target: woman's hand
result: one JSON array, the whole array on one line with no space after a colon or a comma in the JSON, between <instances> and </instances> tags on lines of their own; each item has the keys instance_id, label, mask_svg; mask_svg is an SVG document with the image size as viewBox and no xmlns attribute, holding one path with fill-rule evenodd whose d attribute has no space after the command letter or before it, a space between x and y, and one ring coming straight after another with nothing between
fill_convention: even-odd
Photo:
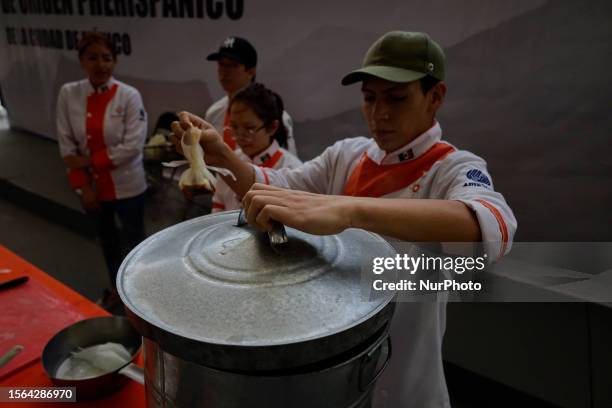
<instances>
[{"instance_id":1,"label":"woman's hand","mask_svg":"<svg viewBox=\"0 0 612 408\"><path fill-rule=\"evenodd\" d=\"M99 210L100 206L96 192L88 185L86 185L81 188L81 198L83 207L88 210Z\"/></svg>"},{"instance_id":2,"label":"woman's hand","mask_svg":"<svg viewBox=\"0 0 612 408\"><path fill-rule=\"evenodd\" d=\"M243 206L249 223L257 227L268 231L272 229L272 220L277 221L287 226L309 233L319 235L327 235L339 233L351 226L350 216L353 197L325 195L285 189L261 184L254 184L244 197Z\"/></svg>"},{"instance_id":3,"label":"woman's hand","mask_svg":"<svg viewBox=\"0 0 612 408\"><path fill-rule=\"evenodd\" d=\"M172 132L170 136L170 140L174 145L176 149L179 153L184 154L181 145L181 140L185 131L192 127L196 127L203 130L200 140L200 144L204 150L206 157L206 162L212 165L218 165L219 159L225 146L222 138L213 126L196 115L185 111L178 114L179 120L172 123Z\"/></svg>"}]
</instances>

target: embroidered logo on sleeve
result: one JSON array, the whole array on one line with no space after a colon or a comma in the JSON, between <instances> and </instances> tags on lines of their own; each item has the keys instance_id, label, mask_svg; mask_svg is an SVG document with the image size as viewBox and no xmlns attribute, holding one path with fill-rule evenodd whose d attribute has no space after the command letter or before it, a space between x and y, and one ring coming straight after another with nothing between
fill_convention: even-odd
<instances>
[{"instance_id":1,"label":"embroidered logo on sleeve","mask_svg":"<svg viewBox=\"0 0 612 408\"><path fill-rule=\"evenodd\" d=\"M464 183L463 187L479 187L490 188L491 184L490 180L486 174L481 171L477 169L472 169L467 172L467 178L473 181L469 181Z\"/></svg>"},{"instance_id":2,"label":"embroidered logo on sleeve","mask_svg":"<svg viewBox=\"0 0 612 408\"><path fill-rule=\"evenodd\" d=\"M144 109L145 108L140 108L139 113L139 120L141 121L145 121L146 117L146 113Z\"/></svg>"}]
</instances>

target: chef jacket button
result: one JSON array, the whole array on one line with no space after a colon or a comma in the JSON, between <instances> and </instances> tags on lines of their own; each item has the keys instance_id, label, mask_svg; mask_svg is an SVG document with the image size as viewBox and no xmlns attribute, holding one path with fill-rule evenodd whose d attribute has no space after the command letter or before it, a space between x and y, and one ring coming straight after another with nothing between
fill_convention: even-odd
<instances>
[{"instance_id":1,"label":"chef jacket button","mask_svg":"<svg viewBox=\"0 0 612 408\"><path fill-rule=\"evenodd\" d=\"M94 179L97 179L99 177L97 176L99 175L95 174L93 175Z\"/></svg>"},{"instance_id":2,"label":"chef jacket button","mask_svg":"<svg viewBox=\"0 0 612 408\"><path fill-rule=\"evenodd\" d=\"M87 139L91 139L92 137L92 136L88 134L87 137Z\"/></svg>"},{"instance_id":3,"label":"chef jacket button","mask_svg":"<svg viewBox=\"0 0 612 408\"><path fill-rule=\"evenodd\" d=\"M87 117L92 117L92 114L89 112L87 112Z\"/></svg>"}]
</instances>

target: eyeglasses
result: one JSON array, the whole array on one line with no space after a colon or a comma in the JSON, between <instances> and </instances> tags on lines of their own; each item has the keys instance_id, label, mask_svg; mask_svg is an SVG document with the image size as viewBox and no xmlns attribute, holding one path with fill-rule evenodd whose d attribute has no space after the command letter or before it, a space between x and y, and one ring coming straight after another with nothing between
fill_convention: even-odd
<instances>
[{"instance_id":1,"label":"eyeglasses","mask_svg":"<svg viewBox=\"0 0 612 408\"><path fill-rule=\"evenodd\" d=\"M252 139L258 132L266 127L266 124L264 124L259 127L255 128L239 128L231 125L224 128L224 130L229 132L232 138L237 139L237 138L248 139Z\"/></svg>"}]
</instances>

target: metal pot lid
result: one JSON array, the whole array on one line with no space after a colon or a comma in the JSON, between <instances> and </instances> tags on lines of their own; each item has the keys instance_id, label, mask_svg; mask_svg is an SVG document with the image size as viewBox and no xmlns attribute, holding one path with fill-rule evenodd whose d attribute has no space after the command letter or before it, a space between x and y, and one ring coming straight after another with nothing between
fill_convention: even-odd
<instances>
[{"instance_id":1,"label":"metal pot lid","mask_svg":"<svg viewBox=\"0 0 612 408\"><path fill-rule=\"evenodd\" d=\"M379 236L362 230L350 229L334 236L315 236L287 227L288 242L277 252L270 247L266 234L249 226L235 227L238 213L234 211L209 215L181 223L153 235L136 247L125 259L118 274L117 289L123 301L133 314L153 325L178 336L206 343L235 346L274 346L298 343L332 335L349 329L372 317L391 301L392 295L385 292L366 293L361 284L361 268L370 263L373 257L394 256L394 249Z\"/></svg>"}]
</instances>

